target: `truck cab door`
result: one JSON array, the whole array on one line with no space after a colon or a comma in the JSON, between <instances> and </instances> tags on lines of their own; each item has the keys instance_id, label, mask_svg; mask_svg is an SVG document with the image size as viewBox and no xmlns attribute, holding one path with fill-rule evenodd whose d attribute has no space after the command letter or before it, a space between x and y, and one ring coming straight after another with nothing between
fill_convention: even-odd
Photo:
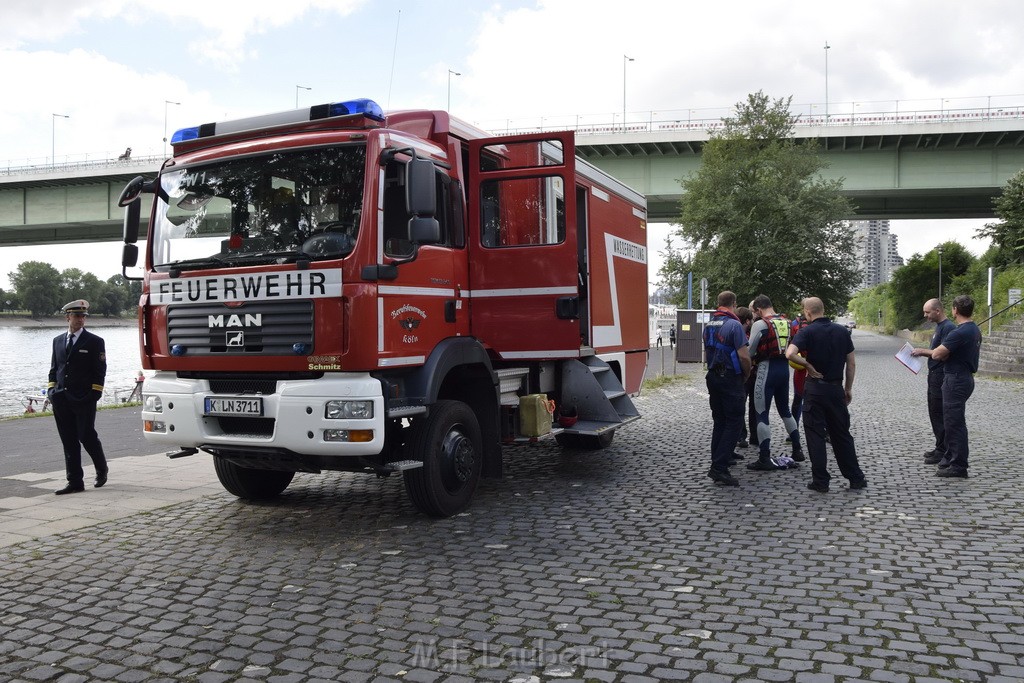
<instances>
[{"instance_id":1,"label":"truck cab door","mask_svg":"<svg viewBox=\"0 0 1024 683\"><path fill-rule=\"evenodd\" d=\"M575 154L573 132L554 132L471 140L469 144L467 195L471 333L505 359L577 358L580 353L580 311L575 188Z\"/></svg>"}]
</instances>

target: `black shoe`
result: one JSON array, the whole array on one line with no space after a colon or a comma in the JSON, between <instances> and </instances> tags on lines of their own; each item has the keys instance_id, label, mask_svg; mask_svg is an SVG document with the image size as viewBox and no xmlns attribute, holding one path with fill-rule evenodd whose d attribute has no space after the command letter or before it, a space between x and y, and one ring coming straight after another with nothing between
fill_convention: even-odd
<instances>
[{"instance_id":1,"label":"black shoe","mask_svg":"<svg viewBox=\"0 0 1024 683\"><path fill-rule=\"evenodd\" d=\"M739 480L730 475L728 471L722 471L713 469L708 472L708 476L716 483L728 486L739 486Z\"/></svg>"},{"instance_id":2,"label":"black shoe","mask_svg":"<svg viewBox=\"0 0 1024 683\"><path fill-rule=\"evenodd\" d=\"M817 482L813 481L808 483L807 488L810 490L816 491L820 493L829 493L829 485Z\"/></svg>"},{"instance_id":3,"label":"black shoe","mask_svg":"<svg viewBox=\"0 0 1024 683\"><path fill-rule=\"evenodd\" d=\"M794 461L799 462L803 462L806 460L806 456L802 450L795 450L791 456Z\"/></svg>"},{"instance_id":4,"label":"black shoe","mask_svg":"<svg viewBox=\"0 0 1024 683\"><path fill-rule=\"evenodd\" d=\"M95 488L99 488L107 483L108 475L108 471L103 471L101 472L97 472L96 479L94 485Z\"/></svg>"},{"instance_id":5,"label":"black shoe","mask_svg":"<svg viewBox=\"0 0 1024 683\"><path fill-rule=\"evenodd\" d=\"M779 468L769 460L762 460L760 459L747 465L747 470L760 471L777 471Z\"/></svg>"},{"instance_id":6,"label":"black shoe","mask_svg":"<svg viewBox=\"0 0 1024 683\"><path fill-rule=\"evenodd\" d=\"M940 477L951 478L968 478L968 471L964 468L950 465L944 468L941 468L936 471L936 475Z\"/></svg>"},{"instance_id":7,"label":"black shoe","mask_svg":"<svg viewBox=\"0 0 1024 683\"><path fill-rule=\"evenodd\" d=\"M927 464L937 465L944 460L944 456L933 451L927 454L924 459L924 463Z\"/></svg>"},{"instance_id":8,"label":"black shoe","mask_svg":"<svg viewBox=\"0 0 1024 683\"><path fill-rule=\"evenodd\" d=\"M55 491L55 495L63 495L72 493L83 492L84 490L84 484L75 485L69 484L62 489Z\"/></svg>"},{"instance_id":9,"label":"black shoe","mask_svg":"<svg viewBox=\"0 0 1024 683\"><path fill-rule=\"evenodd\" d=\"M750 445L747 439L742 439L737 443L737 447L740 448L746 448Z\"/></svg>"},{"instance_id":10,"label":"black shoe","mask_svg":"<svg viewBox=\"0 0 1024 683\"><path fill-rule=\"evenodd\" d=\"M862 489L867 489L867 484L866 480L862 479L855 481L851 480L849 486L850 490Z\"/></svg>"},{"instance_id":11,"label":"black shoe","mask_svg":"<svg viewBox=\"0 0 1024 683\"><path fill-rule=\"evenodd\" d=\"M951 465L951 461L947 459L943 458L937 464L937 470L943 470L949 468Z\"/></svg>"}]
</instances>

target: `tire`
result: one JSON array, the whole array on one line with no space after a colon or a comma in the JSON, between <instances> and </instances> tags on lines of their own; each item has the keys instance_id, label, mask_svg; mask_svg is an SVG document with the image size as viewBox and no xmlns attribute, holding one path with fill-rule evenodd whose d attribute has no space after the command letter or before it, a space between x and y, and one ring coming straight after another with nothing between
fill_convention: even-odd
<instances>
[{"instance_id":1,"label":"tire","mask_svg":"<svg viewBox=\"0 0 1024 683\"><path fill-rule=\"evenodd\" d=\"M555 435L555 439L559 446L565 449L584 450L591 451L604 449L611 445L614 437L615 430L611 429L603 432L597 435L589 435L569 433L561 433Z\"/></svg>"},{"instance_id":2,"label":"tire","mask_svg":"<svg viewBox=\"0 0 1024 683\"><path fill-rule=\"evenodd\" d=\"M248 500L264 500L273 498L280 494L290 483L294 476L295 472L272 470L265 470L242 467L221 457L214 456L215 471L222 485L227 491L240 498Z\"/></svg>"},{"instance_id":3,"label":"tire","mask_svg":"<svg viewBox=\"0 0 1024 683\"><path fill-rule=\"evenodd\" d=\"M432 405L427 416L415 421L407 446L410 459L423 461L423 467L404 471L404 480L409 497L417 509L432 517L451 517L467 507L479 483L482 467L482 442L479 424L473 411L463 402L444 400Z\"/></svg>"}]
</instances>

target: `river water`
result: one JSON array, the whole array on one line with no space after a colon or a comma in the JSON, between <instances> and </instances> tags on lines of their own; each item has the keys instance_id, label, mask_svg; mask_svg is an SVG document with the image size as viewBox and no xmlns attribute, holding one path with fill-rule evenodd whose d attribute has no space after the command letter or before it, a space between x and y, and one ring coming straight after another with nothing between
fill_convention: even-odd
<instances>
[{"instance_id":1,"label":"river water","mask_svg":"<svg viewBox=\"0 0 1024 683\"><path fill-rule=\"evenodd\" d=\"M64 331L60 328L36 328L0 327L0 418L23 414L28 397L44 398L50 364L53 338ZM100 404L115 404L128 397L135 385L135 380L141 367L138 343L138 331L134 326L122 327L89 326L89 330L105 339L107 358L107 370L104 394Z\"/></svg>"}]
</instances>

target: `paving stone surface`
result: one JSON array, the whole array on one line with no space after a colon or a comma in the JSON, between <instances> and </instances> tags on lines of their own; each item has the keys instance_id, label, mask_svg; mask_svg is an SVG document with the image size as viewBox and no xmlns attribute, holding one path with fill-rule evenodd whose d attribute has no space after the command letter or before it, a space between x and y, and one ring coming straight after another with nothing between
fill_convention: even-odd
<instances>
[{"instance_id":1,"label":"paving stone surface","mask_svg":"<svg viewBox=\"0 0 1024 683\"><path fill-rule=\"evenodd\" d=\"M808 492L809 468L765 473L736 468L741 487L720 488L707 479L709 408L698 368L683 365L686 378L637 400L644 419L618 433L611 448L595 453L563 452L552 442L506 449L507 478L483 483L470 510L451 519L431 520L414 512L400 480L338 474L299 476L273 503L252 504L218 493L0 549L0 680L13 681L542 681L1011 681L1024 679L1024 460L1019 442L1024 385L981 379L967 409L972 449L970 479L940 480L921 458L931 444L925 406L925 378L905 371L892 357L900 342L857 330L858 376L854 392L853 431L870 488L850 492L832 462L832 492Z\"/></svg>"}]
</instances>

